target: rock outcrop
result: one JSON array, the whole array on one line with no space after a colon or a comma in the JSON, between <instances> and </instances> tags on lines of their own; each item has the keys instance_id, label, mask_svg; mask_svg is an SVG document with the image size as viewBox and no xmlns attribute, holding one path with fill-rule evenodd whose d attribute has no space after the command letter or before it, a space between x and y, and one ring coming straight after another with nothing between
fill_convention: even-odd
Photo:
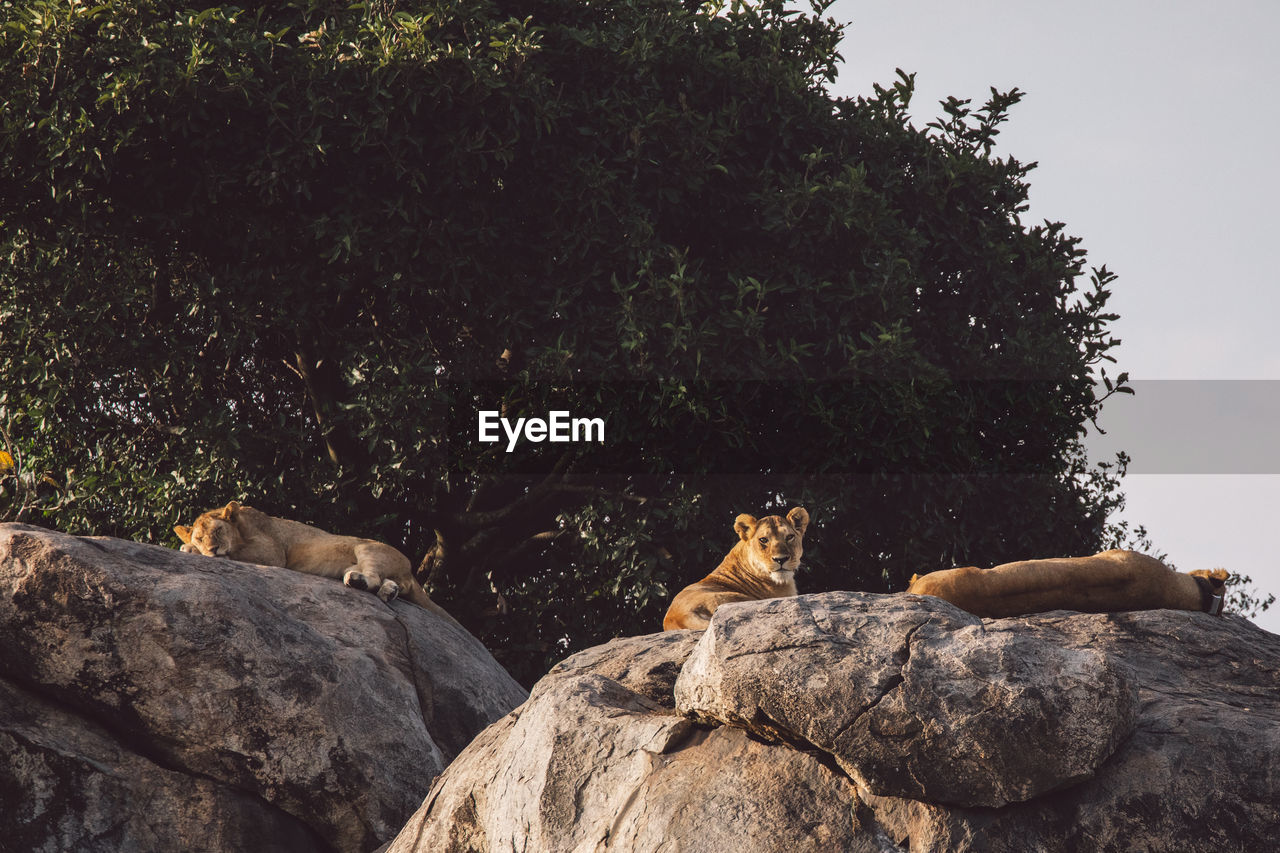
<instances>
[{"instance_id":1,"label":"rock outcrop","mask_svg":"<svg viewBox=\"0 0 1280 853\"><path fill-rule=\"evenodd\" d=\"M456 624L404 602L385 603L335 581L114 539L72 537L24 525L0 525L0 803L0 849L31 851L369 851L395 834L440 772L476 734L525 699L525 693L472 636Z\"/></svg>"},{"instance_id":2,"label":"rock outcrop","mask_svg":"<svg viewBox=\"0 0 1280 853\"><path fill-rule=\"evenodd\" d=\"M903 797L950 805L996 807L1025 800L1090 777L1132 731L1138 707L1137 689L1107 655L1092 649L1068 649L1048 639L1023 632L986 632L981 620L933 598L895 597L849 601L814 596L779 601L765 620L729 616L718 623L687 661L674 689L680 711L713 724L728 723L801 740L829 753L860 787L877 795ZM782 621L791 627L783 634L764 633Z\"/></svg>"},{"instance_id":3,"label":"rock outcrop","mask_svg":"<svg viewBox=\"0 0 1280 853\"><path fill-rule=\"evenodd\" d=\"M887 851L1266 850L1280 833L1280 638L1238 618L1179 611L1091 614L1057 612L1013 619L981 620L933 598L831 593L724 606L705 633L675 632L620 640L567 659L539 683L527 703L480 735L437 781L424 804L389 848L392 853L507 850L572 851Z\"/></svg>"}]
</instances>

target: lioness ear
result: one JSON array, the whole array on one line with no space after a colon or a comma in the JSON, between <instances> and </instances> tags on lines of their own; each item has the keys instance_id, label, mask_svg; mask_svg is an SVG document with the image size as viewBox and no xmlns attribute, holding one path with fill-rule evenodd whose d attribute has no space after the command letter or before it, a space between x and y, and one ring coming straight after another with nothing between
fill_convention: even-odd
<instances>
[{"instance_id":1,"label":"lioness ear","mask_svg":"<svg viewBox=\"0 0 1280 853\"><path fill-rule=\"evenodd\" d=\"M185 544L191 544L191 528L183 525L179 525L172 528L181 541Z\"/></svg>"},{"instance_id":2,"label":"lioness ear","mask_svg":"<svg viewBox=\"0 0 1280 853\"><path fill-rule=\"evenodd\" d=\"M805 509L801 507L795 507L788 512L787 519L800 535L804 534L809 523L809 515Z\"/></svg>"},{"instance_id":3,"label":"lioness ear","mask_svg":"<svg viewBox=\"0 0 1280 853\"><path fill-rule=\"evenodd\" d=\"M1193 576L1203 577L1211 582L1215 589L1223 587L1230 578L1230 573L1224 569L1220 568L1216 568L1212 570L1194 570L1187 573Z\"/></svg>"},{"instance_id":4,"label":"lioness ear","mask_svg":"<svg viewBox=\"0 0 1280 853\"><path fill-rule=\"evenodd\" d=\"M737 516L734 525L735 530L743 541L748 540L757 525L757 519L749 514L744 513Z\"/></svg>"},{"instance_id":5,"label":"lioness ear","mask_svg":"<svg viewBox=\"0 0 1280 853\"><path fill-rule=\"evenodd\" d=\"M222 511L222 517L227 520L231 520L238 511L240 510L241 506L237 501L230 501Z\"/></svg>"}]
</instances>

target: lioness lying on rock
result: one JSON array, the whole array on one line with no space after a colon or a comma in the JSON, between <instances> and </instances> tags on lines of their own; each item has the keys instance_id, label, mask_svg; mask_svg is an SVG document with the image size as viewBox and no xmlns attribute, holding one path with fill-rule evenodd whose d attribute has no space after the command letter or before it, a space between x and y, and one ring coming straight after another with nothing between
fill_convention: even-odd
<instances>
[{"instance_id":1,"label":"lioness lying on rock","mask_svg":"<svg viewBox=\"0 0 1280 853\"><path fill-rule=\"evenodd\" d=\"M346 586L374 592L387 603L398 597L448 618L447 613L433 602L412 574L410 561L397 549L374 540L332 534L302 523L269 516L253 508L232 501L222 508L202 513L191 527L179 525L173 529L183 543L183 551L262 565L281 567L309 574L341 579Z\"/></svg>"},{"instance_id":2,"label":"lioness lying on rock","mask_svg":"<svg viewBox=\"0 0 1280 853\"><path fill-rule=\"evenodd\" d=\"M1133 551L1116 549L1085 557L1027 560L1000 565L990 569L963 567L937 571L921 576L913 576L907 593L938 596L979 617L1004 617L1060 609L1087 612L1109 612L1152 609L1200 610L1220 616L1229 573L1222 569L1176 572L1155 558Z\"/></svg>"},{"instance_id":3,"label":"lioness lying on rock","mask_svg":"<svg viewBox=\"0 0 1280 853\"><path fill-rule=\"evenodd\" d=\"M786 597L798 595L794 577L803 553L803 536L810 520L806 509L795 507L785 516L768 516L759 520L748 514L740 514L733 525L740 538L718 567L702 580L686 587L675 597L662 622L665 630L688 629L705 629L718 606L724 603Z\"/></svg>"},{"instance_id":4,"label":"lioness lying on rock","mask_svg":"<svg viewBox=\"0 0 1280 853\"><path fill-rule=\"evenodd\" d=\"M1228 573L1222 569L1176 572L1150 556L1127 550L1110 550L1092 556L1021 561L986 569L971 567L955 568L912 577L907 593L936 596L980 617L1006 617L1059 609L1089 612L1107 612L1167 608L1221 613ZM677 593L663 621L664 630L705 629L719 604L797 595L794 575L803 552L803 535L809 523L808 512L797 506L784 517L771 516L758 520L747 514L739 515L734 525L740 539L713 573Z\"/></svg>"}]
</instances>

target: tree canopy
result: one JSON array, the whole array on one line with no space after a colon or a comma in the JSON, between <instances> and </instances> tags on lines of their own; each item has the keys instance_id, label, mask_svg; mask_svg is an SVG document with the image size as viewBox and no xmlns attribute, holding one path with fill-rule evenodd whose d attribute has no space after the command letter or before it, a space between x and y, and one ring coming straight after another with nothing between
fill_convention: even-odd
<instances>
[{"instance_id":1,"label":"tree canopy","mask_svg":"<svg viewBox=\"0 0 1280 853\"><path fill-rule=\"evenodd\" d=\"M994 139L1021 92L995 92L982 107L951 99L936 122L918 128L909 117L912 77L904 74L869 98L833 98L840 25L773 0L708 5L672 0L280 1L243 8L184 0L0 0L0 414L2 513L66 529L177 545L170 528L234 497L276 515L393 543L417 562L431 592L526 682L567 651L620 634L657 631L670 594L708 572L733 543L732 517L805 505L813 516L801 589L899 590L914 571L1095 550L1112 538L1121 467L1088 465L1078 440L1101 404L1093 390L1116 342L1108 330L1110 273L1093 269L1061 223L1026 223L1029 165L993 152ZM513 418L562 411L606 421L605 442L493 444L477 440L477 413L489 409Z\"/></svg>"}]
</instances>

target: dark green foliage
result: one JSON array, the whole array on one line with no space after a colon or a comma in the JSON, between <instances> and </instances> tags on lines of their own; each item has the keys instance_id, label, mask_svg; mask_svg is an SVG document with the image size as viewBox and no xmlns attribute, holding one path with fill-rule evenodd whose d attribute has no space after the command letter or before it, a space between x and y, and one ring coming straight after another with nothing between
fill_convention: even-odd
<instances>
[{"instance_id":1,"label":"dark green foliage","mask_svg":"<svg viewBox=\"0 0 1280 853\"><path fill-rule=\"evenodd\" d=\"M867 102L830 99L839 27L772 1L697 8L677 0L273 3L247 9L145 0L98 6L61 0L0 1L0 372L0 425L18 468L3 474L7 514L67 529L176 544L170 526L234 497L272 513L389 541L423 562L432 592L527 682L566 652L615 635L657 630L670 593L710 571L733 542L732 517L806 504L814 519L802 588L899 589L913 571L1094 550L1105 543L1119 472L1085 465L1077 439L1098 408L1092 381L1110 348L1107 271L1078 287L1085 258L1059 224L1025 225L1028 165L991 155L991 141L1019 93L996 93L980 111L954 101L928 130L908 124L909 76ZM561 409L609 420L605 447L528 446L514 453L474 440L477 410L501 408L512 417Z\"/></svg>"}]
</instances>

